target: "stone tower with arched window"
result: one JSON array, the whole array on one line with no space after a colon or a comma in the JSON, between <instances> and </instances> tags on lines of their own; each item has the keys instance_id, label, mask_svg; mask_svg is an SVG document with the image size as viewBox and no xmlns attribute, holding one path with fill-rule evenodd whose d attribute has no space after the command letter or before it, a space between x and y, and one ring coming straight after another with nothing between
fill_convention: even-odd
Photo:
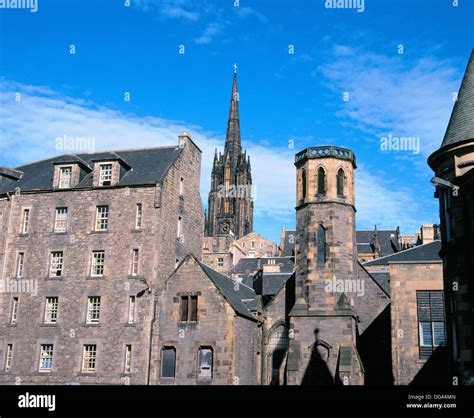
<instances>
[{"instance_id":1,"label":"stone tower with arched window","mask_svg":"<svg viewBox=\"0 0 474 418\"><path fill-rule=\"evenodd\" d=\"M363 379L356 347L357 318L351 306L352 294L347 290L356 290L346 286L357 286L357 264L355 230L355 212L354 173L356 162L352 151L332 146L321 146L306 149L298 153L295 161L297 181L296 210L296 226L297 232L295 258L296 285L295 304L290 315L290 336L292 336L288 362L288 384L341 382L348 384L360 384ZM340 361L347 362L345 367Z\"/></svg>"}]
</instances>

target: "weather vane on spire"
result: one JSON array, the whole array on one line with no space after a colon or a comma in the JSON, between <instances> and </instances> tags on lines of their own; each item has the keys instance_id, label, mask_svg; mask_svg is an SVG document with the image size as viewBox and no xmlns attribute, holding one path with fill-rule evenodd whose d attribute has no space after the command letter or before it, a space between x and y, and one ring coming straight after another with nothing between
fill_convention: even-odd
<instances>
[{"instance_id":1,"label":"weather vane on spire","mask_svg":"<svg viewBox=\"0 0 474 418\"><path fill-rule=\"evenodd\" d=\"M238 73L237 72L237 69L238 67L236 63L235 62L233 66L234 70L234 74Z\"/></svg>"}]
</instances>

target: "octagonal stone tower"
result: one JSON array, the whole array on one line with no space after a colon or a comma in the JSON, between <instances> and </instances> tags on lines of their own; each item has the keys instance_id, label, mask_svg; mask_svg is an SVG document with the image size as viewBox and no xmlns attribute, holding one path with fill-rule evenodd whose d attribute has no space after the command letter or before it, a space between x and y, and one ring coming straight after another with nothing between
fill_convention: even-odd
<instances>
[{"instance_id":1,"label":"octagonal stone tower","mask_svg":"<svg viewBox=\"0 0 474 418\"><path fill-rule=\"evenodd\" d=\"M350 302L352 297L346 290L354 291L357 281L357 258L356 254L354 172L356 165L355 155L350 150L333 146L319 146L305 149L297 154L295 160L297 183L296 208L296 225L297 233L295 255L296 284L295 289L296 302L290 314L290 333L292 337L288 360L288 384L363 384L363 373L356 347L357 319Z\"/></svg>"}]
</instances>

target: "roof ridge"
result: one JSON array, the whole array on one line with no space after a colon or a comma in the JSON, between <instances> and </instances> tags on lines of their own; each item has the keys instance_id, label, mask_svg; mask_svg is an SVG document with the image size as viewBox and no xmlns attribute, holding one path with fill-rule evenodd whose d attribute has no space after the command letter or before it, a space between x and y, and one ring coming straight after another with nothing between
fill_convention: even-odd
<instances>
[{"instance_id":1,"label":"roof ridge","mask_svg":"<svg viewBox=\"0 0 474 418\"><path fill-rule=\"evenodd\" d=\"M368 261L360 264L364 265L368 265L373 262L382 260L386 258L393 257L406 252L413 250L436 243L441 242L441 240L435 240L433 241L425 244L417 245L414 246L397 252L389 255L377 258L376 259Z\"/></svg>"}]
</instances>

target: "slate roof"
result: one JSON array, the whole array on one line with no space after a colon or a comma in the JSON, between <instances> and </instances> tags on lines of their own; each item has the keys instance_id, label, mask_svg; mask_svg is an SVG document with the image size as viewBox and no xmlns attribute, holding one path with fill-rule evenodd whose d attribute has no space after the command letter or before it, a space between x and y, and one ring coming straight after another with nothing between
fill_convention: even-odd
<instances>
[{"instance_id":1,"label":"slate roof","mask_svg":"<svg viewBox=\"0 0 474 418\"><path fill-rule=\"evenodd\" d=\"M181 153L182 149L177 146L164 147L130 150L63 155L17 167L16 170L24 173L18 181L4 177L0 183L0 194L13 191L18 187L24 192L30 191L51 190L53 185L54 165L59 163L78 162L82 167L82 180L75 188L92 187L92 168L95 160L120 160L126 171L116 186L153 185L162 180L169 168Z\"/></svg>"},{"instance_id":2,"label":"slate roof","mask_svg":"<svg viewBox=\"0 0 474 418\"><path fill-rule=\"evenodd\" d=\"M241 274L247 274L256 272L258 268L259 261L260 259L260 267L263 268L263 265L267 264L269 260L275 260L275 264L280 264L280 273L289 273L293 272L294 268L294 264L291 257L266 257L258 258L246 257L240 259L238 263L232 268L232 273Z\"/></svg>"},{"instance_id":3,"label":"slate roof","mask_svg":"<svg viewBox=\"0 0 474 418\"><path fill-rule=\"evenodd\" d=\"M277 294L283 287L288 279L292 276L293 273L266 273L264 272L262 277L263 283L262 296L273 296Z\"/></svg>"},{"instance_id":4,"label":"slate roof","mask_svg":"<svg viewBox=\"0 0 474 418\"><path fill-rule=\"evenodd\" d=\"M379 285L389 296L390 294L390 273L388 272L370 272L370 274Z\"/></svg>"},{"instance_id":5,"label":"slate roof","mask_svg":"<svg viewBox=\"0 0 474 418\"><path fill-rule=\"evenodd\" d=\"M473 49L463 78L456 102L453 109L441 147L442 148L458 143L460 143L474 139L474 49Z\"/></svg>"},{"instance_id":6,"label":"slate roof","mask_svg":"<svg viewBox=\"0 0 474 418\"><path fill-rule=\"evenodd\" d=\"M378 240L379 238L381 256L386 256L395 253L399 251L399 244L397 238L397 230L377 230ZM375 248L374 231L364 230L356 231L356 238L357 250L359 254L364 253L373 253Z\"/></svg>"},{"instance_id":7,"label":"slate roof","mask_svg":"<svg viewBox=\"0 0 474 418\"><path fill-rule=\"evenodd\" d=\"M256 320L256 319L249 310L255 303L255 294L254 290L240 283L236 291L235 281L228 277L216 271L202 263L196 260L202 269L232 307L236 313L249 319Z\"/></svg>"},{"instance_id":8,"label":"slate roof","mask_svg":"<svg viewBox=\"0 0 474 418\"><path fill-rule=\"evenodd\" d=\"M434 241L434 242L413 247L409 249L398 252L398 253L383 257L363 263L364 266L368 266L387 265L393 263L405 263L428 262L441 262L442 260L439 254L441 247L441 241Z\"/></svg>"}]
</instances>

